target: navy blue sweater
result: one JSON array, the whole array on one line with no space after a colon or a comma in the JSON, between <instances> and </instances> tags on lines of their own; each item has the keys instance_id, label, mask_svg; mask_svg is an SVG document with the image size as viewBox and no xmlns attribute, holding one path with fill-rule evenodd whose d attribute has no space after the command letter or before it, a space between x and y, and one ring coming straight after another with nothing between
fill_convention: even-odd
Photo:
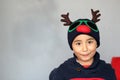
<instances>
[{"instance_id":1,"label":"navy blue sweater","mask_svg":"<svg viewBox=\"0 0 120 80\"><path fill-rule=\"evenodd\" d=\"M49 80L116 80L116 77L114 71L111 66L110 64L105 63L105 61L101 60L100 61L99 53L96 53L94 57L94 61L92 65L90 67L86 68L83 67L83 66L76 62L76 58L74 57L69 59L59 66L59 67L54 69L51 73L49 77Z\"/></svg>"}]
</instances>

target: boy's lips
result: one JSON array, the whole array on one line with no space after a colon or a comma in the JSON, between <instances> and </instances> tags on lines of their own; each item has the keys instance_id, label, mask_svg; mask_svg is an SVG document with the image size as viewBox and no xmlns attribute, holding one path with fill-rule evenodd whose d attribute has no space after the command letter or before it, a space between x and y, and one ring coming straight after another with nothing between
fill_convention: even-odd
<instances>
[{"instance_id":1,"label":"boy's lips","mask_svg":"<svg viewBox=\"0 0 120 80\"><path fill-rule=\"evenodd\" d=\"M84 53L80 55L84 56L89 56L91 54L89 53Z\"/></svg>"}]
</instances>

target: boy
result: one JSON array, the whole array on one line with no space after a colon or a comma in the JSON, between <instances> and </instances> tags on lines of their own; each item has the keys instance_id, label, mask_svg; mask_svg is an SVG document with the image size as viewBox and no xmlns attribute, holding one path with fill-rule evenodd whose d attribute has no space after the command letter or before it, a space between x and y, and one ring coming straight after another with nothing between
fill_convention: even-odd
<instances>
[{"instance_id":1,"label":"boy","mask_svg":"<svg viewBox=\"0 0 120 80\"><path fill-rule=\"evenodd\" d=\"M68 42L70 47L73 51L74 53L74 57L71 58L66 61L57 68L52 71L50 75L49 80L116 80L115 74L113 69L112 68L110 64L108 64L104 61L100 59L100 55L99 54L96 50L100 45L100 40L99 31L95 23L99 21L101 19L97 19L100 15L98 10L96 11L91 10L92 12L93 17L92 20L86 19L79 19L74 22L71 22L69 18L68 19L69 14L65 15L63 15L61 16L65 19L60 20L63 22L67 22L63 25L70 25L69 29L68 30Z\"/></svg>"}]
</instances>

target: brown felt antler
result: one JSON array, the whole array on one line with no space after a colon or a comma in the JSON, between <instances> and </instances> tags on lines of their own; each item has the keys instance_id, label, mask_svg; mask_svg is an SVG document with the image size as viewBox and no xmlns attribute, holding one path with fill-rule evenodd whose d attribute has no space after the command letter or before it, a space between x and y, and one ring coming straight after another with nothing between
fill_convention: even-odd
<instances>
[{"instance_id":1,"label":"brown felt antler","mask_svg":"<svg viewBox=\"0 0 120 80\"><path fill-rule=\"evenodd\" d=\"M64 25L64 26L68 26L72 24L72 23L69 18L69 13L65 14L62 14L61 17L65 18L60 20L62 21L60 22L65 22Z\"/></svg>"},{"instance_id":2,"label":"brown felt antler","mask_svg":"<svg viewBox=\"0 0 120 80\"><path fill-rule=\"evenodd\" d=\"M93 11L93 9L91 9L92 17L92 21L96 23L97 22L101 20L97 18L100 17L101 15L99 12L99 10Z\"/></svg>"}]
</instances>

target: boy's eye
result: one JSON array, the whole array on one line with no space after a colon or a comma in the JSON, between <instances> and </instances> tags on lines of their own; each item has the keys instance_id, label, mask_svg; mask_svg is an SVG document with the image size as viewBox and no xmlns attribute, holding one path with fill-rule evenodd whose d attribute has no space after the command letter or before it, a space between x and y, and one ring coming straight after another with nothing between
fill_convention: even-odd
<instances>
[{"instance_id":1,"label":"boy's eye","mask_svg":"<svg viewBox=\"0 0 120 80\"><path fill-rule=\"evenodd\" d=\"M76 45L80 45L82 43L76 43Z\"/></svg>"},{"instance_id":2,"label":"boy's eye","mask_svg":"<svg viewBox=\"0 0 120 80\"><path fill-rule=\"evenodd\" d=\"M93 41L88 41L89 44L93 43Z\"/></svg>"}]
</instances>

